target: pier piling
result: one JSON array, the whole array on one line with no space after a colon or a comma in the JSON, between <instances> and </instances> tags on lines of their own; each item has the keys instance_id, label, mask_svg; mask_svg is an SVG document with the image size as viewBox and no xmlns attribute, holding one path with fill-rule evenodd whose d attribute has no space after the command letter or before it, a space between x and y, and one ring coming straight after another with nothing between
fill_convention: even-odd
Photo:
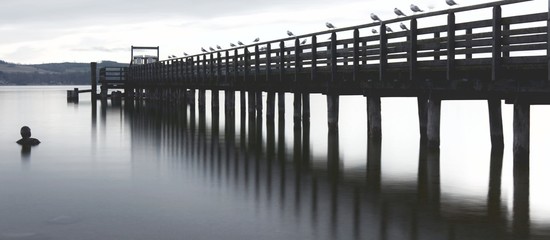
<instances>
[{"instance_id":1,"label":"pier piling","mask_svg":"<svg viewBox=\"0 0 550 240\"><path fill-rule=\"evenodd\" d=\"M382 135L381 132L381 101L380 97L376 96L368 96L367 99L367 113L368 123L367 121L368 127L368 137L371 138L376 139L380 139Z\"/></svg>"}]
</instances>

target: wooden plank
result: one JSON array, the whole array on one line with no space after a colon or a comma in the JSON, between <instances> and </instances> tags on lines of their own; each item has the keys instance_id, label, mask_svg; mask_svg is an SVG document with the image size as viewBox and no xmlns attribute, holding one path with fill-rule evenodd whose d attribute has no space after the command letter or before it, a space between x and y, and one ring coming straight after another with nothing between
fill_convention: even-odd
<instances>
[{"instance_id":1,"label":"wooden plank","mask_svg":"<svg viewBox=\"0 0 550 240\"><path fill-rule=\"evenodd\" d=\"M331 76L330 80L332 83L336 82L337 78L337 50L336 40L337 36L335 32L334 31L331 35L330 56Z\"/></svg>"},{"instance_id":2,"label":"wooden plank","mask_svg":"<svg viewBox=\"0 0 550 240\"><path fill-rule=\"evenodd\" d=\"M418 69L418 63L417 56L418 58L417 37L417 20L414 18L410 20L409 41L409 50L408 54L409 70L409 81L416 81Z\"/></svg>"},{"instance_id":3,"label":"wooden plank","mask_svg":"<svg viewBox=\"0 0 550 240\"><path fill-rule=\"evenodd\" d=\"M317 51L317 47L318 49L317 42L317 38L315 35L311 37L311 60L312 58L311 65L311 81L314 82L316 81L317 75L317 58L318 60Z\"/></svg>"},{"instance_id":4,"label":"wooden plank","mask_svg":"<svg viewBox=\"0 0 550 240\"><path fill-rule=\"evenodd\" d=\"M379 67L379 81L382 82L385 80L385 77L388 60L387 57L387 50L388 52L387 46L387 42L386 27L385 23L381 23L380 26L379 32L380 38L380 46Z\"/></svg>"},{"instance_id":5,"label":"wooden plank","mask_svg":"<svg viewBox=\"0 0 550 240\"><path fill-rule=\"evenodd\" d=\"M359 81L360 55L360 50L359 46L360 42L359 37L359 29L355 28L353 32L353 77L353 81Z\"/></svg>"}]
</instances>

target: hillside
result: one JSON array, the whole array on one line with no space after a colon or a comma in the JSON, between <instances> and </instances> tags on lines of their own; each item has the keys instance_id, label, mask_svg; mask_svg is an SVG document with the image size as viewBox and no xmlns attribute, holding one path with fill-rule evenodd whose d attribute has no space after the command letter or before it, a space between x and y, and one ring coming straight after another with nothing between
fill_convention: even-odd
<instances>
[{"instance_id":1,"label":"hillside","mask_svg":"<svg viewBox=\"0 0 550 240\"><path fill-rule=\"evenodd\" d=\"M23 64L15 64L0 60L0 85L74 85L89 84L90 78L90 63L56 63L34 64L27 65ZM110 61L103 61L98 64L98 69L105 66L114 67L123 67L128 65L126 64Z\"/></svg>"}]
</instances>

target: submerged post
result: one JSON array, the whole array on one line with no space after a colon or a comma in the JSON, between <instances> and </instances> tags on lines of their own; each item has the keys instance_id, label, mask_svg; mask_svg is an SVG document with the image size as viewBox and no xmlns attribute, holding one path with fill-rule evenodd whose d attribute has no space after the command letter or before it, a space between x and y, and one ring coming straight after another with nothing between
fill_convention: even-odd
<instances>
[{"instance_id":1,"label":"submerged post","mask_svg":"<svg viewBox=\"0 0 550 240\"><path fill-rule=\"evenodd\" d=\"M338 129L339 108L339 95L337 94L327 94L327 107L328 125L329 131L337 131Z\"/></svg>"},{"instance_id":2,"label":"submerged post","mask_svg":"<svg viewBox=\"0 0 550 240\"><path fill-rule=\"evenodd\" d=\"M91 77L90 81L91 87L91 99L92 103L96 101L97 97L97 75L96 77L97 71L97 63L95 62L91 62L90 64L91 70L90 68L91 73Z\"/></svg>"},{"instance_id":3,"label":"submerged post","mask_svg":"<svg viewBox=\"0 0 550 240\"><path fill-rule=\"evenodd\" d=\"M370 138L377 139L381 138L381 100L379 96L368 96L367 99L367 111L368 123L367 121L368 127L368 137Z\"/></svg>"},{"instance_id":4,"label":"submerged post","mask_svg":"<svg viewBox=\"0 0 550 240\"><path fill-rule=\"evenodd\" d=\"M530 105L520 100L516 100L514 104L513 123L513 130L514 134L513 139L513 149L514 161L528 161L529 155L529 149L530 141L529 143L530 121Z\"/></svg>"},{"instance_id":5,"label":"submerged post","mask_svg":"<svg viewBox=\"0 0 550 240\"><path fill-rule=\"evenodd\" d=\"M487 99L488 105L489 116L490 124L490 129L492 148L500 148L504 147L503 134L502 114L501 111L501 99Z\"/></svg>"},{"instance_id":6,"label":"submerged post","mask_svg":"<svg viewBox=\"0 0 550 240\"><path fill-rule=\"evenodd\" d=\"M428 139L428 148L433 149L439 149L440 141L440 119L441 103L441 99L431 97L428 101L427 135Z\"/></svg>"}]
</instances>

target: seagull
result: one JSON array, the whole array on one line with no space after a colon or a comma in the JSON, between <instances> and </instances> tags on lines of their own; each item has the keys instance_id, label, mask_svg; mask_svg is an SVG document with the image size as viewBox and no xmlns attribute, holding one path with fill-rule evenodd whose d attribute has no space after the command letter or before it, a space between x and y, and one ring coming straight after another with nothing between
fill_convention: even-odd
<instances>
[{"instance_id":1,"label":"seagull","mask_svg":"<svg viewBox=\"0 0 550 240\"><path fill-rule=\"evenodd\" d=\"M258 50L263 51L267 50L267 47L263 46L265 47L262 47Z\"/></svg>"},{"instance_id":2,"label":"seagull","mask_svg":"<svg viewBox=\"0 0 550 240\"><path fill-rule=\"evenodd\" d=\"M326 27L330 29L334 29L336 27L334 25L329 22L326 22Z\"/></svg>"},{"instance_id":3,"label":"seagull","mask_svg":"<svg viewBox=\"0 0 550 240\"><path fill-rule=\"evenodd\" d=\"M411 3L410 8L413 12L422 12L424 11L420 9L417 5L412 4Z\"/></svg>"},{"instance_id":4,"label":"seagull","mask_svg":"<svg viewBox=\"0 0 550 240\"><path fill-rule=\"evenodd\" d=\"M370 14L371 19L373 19L375 21L381 21L379 17L373 13Z\"/></svg>"},{"instance_id":5,"label":"seagull","mask_svg":"<svg viewBox=\"0 0 550 240\"><path fill-rule=\"evenodd\" d=\"M301 44L305 44L307 41L307 37L305 40L304 38L301 42Z\"/></svg>"},{"instance_id":6,"label":"seagull","mask_svg":"<svg viewBox=\"0 0 550 240\"><path fill-rule=\"evenodd\" d=\"M218 50L222 50L222 48L218 45L216 45L216 47Z\"/></svg>"},{"instance_id":7,"label":"seagull","mask_svg":"<svg viewBox=\"0 0 550 240\"><path fill-rule=\"evenodd\" d=\"M209 46L209 50L213 52L216 51L214 48L210 47Z\"/></svg>"},{"instance_id":8,"label":"seagull","mask_svg":"<svg viewBox=\"0 0 550 240\"><path fill-rule=\"evenodd\" d=\"M169 54L168 59L171 59L171 56Z\"/></svg>"},{"instance_id":9,"label":"seagull","mask_svg":"<svg viewBox=\"0 0 550 240\"><path fill-rule=\"evenodd\" d=\"M451 0L446 0L447 5L451 6L456 5L458 5L455 1Z\"/></svg>"},{"instance_id":10,"label":"seagull","mask_svg":"<svg viewBox=\"0 0 550 240\"><path fill-rule=\"evenodd\" d=\"M232 47L236 47L236 45L232 43L230 43L231 48Z\"/></svg>"},{"instance_id":11,"label":"seagull","mask_svg":"<svg viewBox=\"0 0 550 240\"><path fill-rule=\"evenodd\" d=\"M405 24L404 23L400 23L400 28L404 30L409 30Z\"/></svg>"},{"instance_id":12,"label":"seagull","mask_svg":"<svg viewBox=\"0 0 550 240\"><path fill-rule=\"evenodd\" d=\"M379 32L377 30L373 28L371 31L373 34L377 34Z\"/></svg>"},{"instance_id":13,"label":"seagull","mask_svg":"<svg viewBox=\"0 0 550 240\"><path fill-rule=\"evenodd\" d=\"M253 42L259 42L260 40L260 38L255 38Z\"/></svg>"},{"instance_id":14,"label":"seagull","mask_svg":"<svg viewBox=\"0 0 550 240\"><path fill-rule=\"evenodd\" d=\"M185 56L187 56L189 55L185 52L183 52L184 57Z\"/></svg>"},{"instance_id":15,"label":"seagull","mask_svg":"<svg viewBox=\"0 0 550 240\"><path fill-rule=\"evenodd\" d=\"M295 35L291 32L292 31L287 30L287 35L292 37L293 36Z\"/></svg>"},{"instance_id":16,"label":"seagull","mask_svg":"<svg viewBox=\"0 0 550 240\"><path fill-rule=\"evenodd\" d=\"M386 31L392 33L393 33L393 30L388 26L386 26Z\"/></svg>"},{"instance_id":17,"label":"seagull","mask_svg":"<svg viewBox=\"0 0 550 240\"><path fill-rule=\"evenodd\" d=\"M201 46L201 51L207 53L209 51L206 50L202 47Z\"/></svg>"},{"instance_id":18,"label":"seagull","mask_svg":"<svg viewBox=\"0 0 550 240\"><path fill-rule=\"evenodd\" d=\"M176 58L176 56L174 55L170 56L173 58Z\"/></svg>"},{"instance_id":19,"label":"seagull","mask_svg":"<svg viewBox=\"0 0 550 240\"><path fill-rule=\"evenodd\" d=\"M237 45L243 46L245 46L243 45L245 44L240 41L236 42L239 44Z\"/></svg>"},{"instance_id":20,"label":"seagull","mask_svg":"<svg viewBox=\"0 0 550 240\"><path fill-rule=\"evenodd\" d=\"M398 16L406 16L402 11L397 8L394 8L394 13Z\"/></svg>"}]
</instances>

